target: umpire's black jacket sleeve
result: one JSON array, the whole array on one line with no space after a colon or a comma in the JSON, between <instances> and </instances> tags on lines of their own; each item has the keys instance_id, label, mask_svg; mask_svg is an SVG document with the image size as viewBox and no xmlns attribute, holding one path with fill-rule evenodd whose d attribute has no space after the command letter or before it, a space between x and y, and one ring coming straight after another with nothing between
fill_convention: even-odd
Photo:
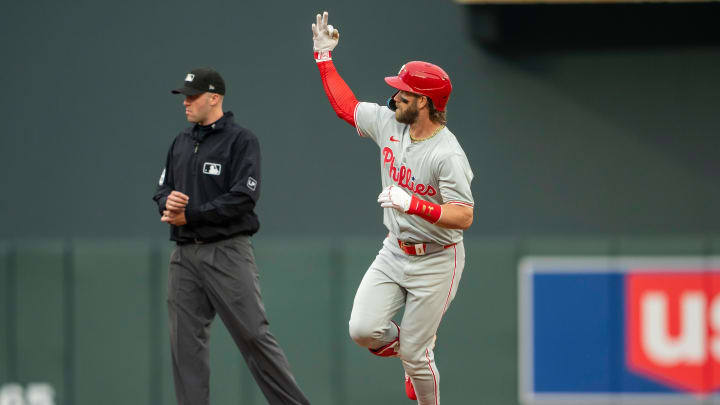
<instances>
[{"instance_id":1,"label":"umpire's black jacket sleeve","mask_svg":"<svg viewBox=\"0 0 720 405\"><path fill-rule=\"evenodd\" d=\"M159 213L162 217L163 212L166 208L167 199L170 193L174 190L173 171L171 170L172 166L172 158L175 141L170 147L167 154L165 166L160 177L158 187L153 199L157 204Z\"/></svg>"},{"instance_id":2,"label":"umpire's black jacket sleeve","mask_svg":"<svg viewBox=\"0 0 720 405\"><path fill-rule=\"evenodd\" d=\"M260 149L258 140L250 131L246 130L245 136L236 140L233 144L231 153L232 159L230 167L231 181L229 192L220 195L210 201L205 202L198 206L190 204L186 210L186 219L191 228L198 225L215 224L219 225L236 220L254 209L260 193Z\"/></svg>"}]
</instances>

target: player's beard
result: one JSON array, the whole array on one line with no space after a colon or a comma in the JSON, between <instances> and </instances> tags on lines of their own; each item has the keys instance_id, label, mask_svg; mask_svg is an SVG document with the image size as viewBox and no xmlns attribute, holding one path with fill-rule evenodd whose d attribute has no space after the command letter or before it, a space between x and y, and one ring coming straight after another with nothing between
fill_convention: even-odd
<instances>
[{"instance_id":1,"label":"player's beard","mask_svg":"<svg viewBox=\"0 0 720 405\"><path fill-rule=\"evenodd\" d=\"M416 122L419 115L419 111L415 103L411 103L413 104L408 104L407 108L403 111L397 108L395 116L397 121L404 124L411 125Z\"/></svg>"}]
</instances>

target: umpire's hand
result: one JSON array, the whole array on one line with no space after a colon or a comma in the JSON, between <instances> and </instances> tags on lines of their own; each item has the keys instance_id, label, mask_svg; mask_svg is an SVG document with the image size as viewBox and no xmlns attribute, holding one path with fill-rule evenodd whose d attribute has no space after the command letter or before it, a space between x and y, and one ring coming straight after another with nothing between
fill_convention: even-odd
<instances>
[{"instance_id":1,"label":"umpire's hand","mask_svg":"<svg viewBox=\"0 0 720 405\"><path fill-rule=\"evenodd\" d=\"M170 211L183 211L187 205L189 200L189 197L181 192L173 190L170 194L167 199L166 204L166 209Z\"/></svg>"},{"instance_id":2,"label":"umpire's hand","mask_svg":"<svg viewBox=\"0 0 720 405\"><path fill-rule=\"evenodd\" d=\"M162 223L163 222L169 223L176 226L181 226L187 224L185 216L185 210L179 211L172 211L164 210L161 219Z\"/></svg>"}]
</instances>

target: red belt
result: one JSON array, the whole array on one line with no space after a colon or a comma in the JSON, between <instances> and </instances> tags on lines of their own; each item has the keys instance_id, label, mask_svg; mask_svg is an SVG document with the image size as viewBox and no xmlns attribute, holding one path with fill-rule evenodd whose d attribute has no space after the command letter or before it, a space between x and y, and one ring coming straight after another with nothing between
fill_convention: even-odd
<instances>
[{"instance_id":1,"label":"red belt","mask_svg":"<svg viewBox=\"0 0 720 405\"><path fill-rule=\"evenodd\" d=\"M412 243L404 242L399 239L397 239L399 246L406 254L411 255L423 255L434 252L449 248L456 245L456 243L451 244L447 245L440 245L432 243ZM430 250L427 249L430 248Z\"/></svg>"}]
</instances>

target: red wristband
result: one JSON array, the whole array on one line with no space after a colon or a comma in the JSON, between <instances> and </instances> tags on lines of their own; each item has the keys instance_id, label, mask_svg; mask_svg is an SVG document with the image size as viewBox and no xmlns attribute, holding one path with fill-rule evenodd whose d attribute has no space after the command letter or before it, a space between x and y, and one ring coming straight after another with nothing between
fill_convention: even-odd
<instances>
[{"instance_id":1,"label":"red wristband","mask_svg":"<svg viewBox=\"0 0 720 405\"><path fill-rule=\"evenodd\" d=\"M440 219L441 213L441 206L437 204L427 201L420 199L413 195L410 203L410 207L407 212L409 214L416 215L420 217L433 224L434 224Z\"/></svg>"},{"instance_id":2,"label":"red wristband","mask_svg":"<svg viewBox=\"0 0 720 405\"><path fill-rule=\"evenodd\" d=\"M330 60L332 60L331 53L331 51L314 51L314 57L317 63L318 62L322 62Z\"/></svg>"}]
</instances>

